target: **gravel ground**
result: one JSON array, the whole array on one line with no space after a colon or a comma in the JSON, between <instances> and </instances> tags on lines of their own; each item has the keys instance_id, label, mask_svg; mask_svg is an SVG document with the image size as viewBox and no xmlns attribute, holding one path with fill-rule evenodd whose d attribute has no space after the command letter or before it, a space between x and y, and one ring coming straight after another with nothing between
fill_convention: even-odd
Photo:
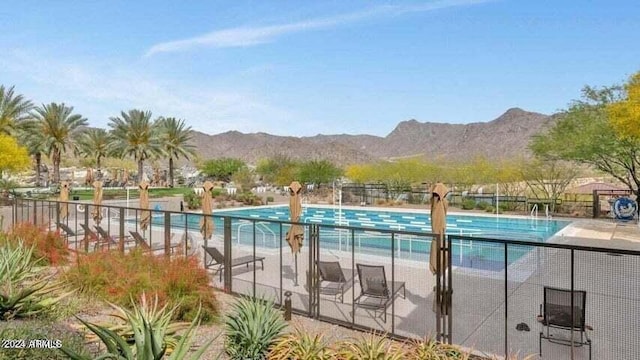
<instances>
[{"instance_id":1,"label":"gravel ground","mask_svg":"<svg viewBox=\"0 0 640 360\"><path fill-rule=\"evenodd\" d=\"M309 332L316 333L324 333L327 340L331 343L335 341L350 338L354 338L363 335L362 332L350 330L342 327L307 318L303 316L293 315L290 325L291 327L299 325ZM76 315L87 322L106 324L114 322L114 318L109 315L115 312L109 307L103 304L95 304L87 306L83 306L83 310ZM204 344L212 338L221 333L224 326L220 323L200 325L195 336L194 349ZM224 352L224 336L220 335L207 350L201 360L217 359L220 353L220 359L229 359ZM217 291L216 294L221 310L221 314L225 314L236 297ZM84 327L73 317L72 317L61 322L60 325L77 330L80 337ZM100 342L89 343L90 349L95 350L99 348Z\"/></svg>"}]
</instances>

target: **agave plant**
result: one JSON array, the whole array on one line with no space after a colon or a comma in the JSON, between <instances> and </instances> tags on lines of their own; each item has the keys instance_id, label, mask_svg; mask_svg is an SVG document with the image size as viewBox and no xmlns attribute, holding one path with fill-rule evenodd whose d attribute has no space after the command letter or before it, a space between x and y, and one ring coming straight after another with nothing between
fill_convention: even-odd
<instances>
[{"instance_id":1,"label":"agave plant","mask_svg":"<svg viewBox=\"0 0 640 360\"><path fill-rule=\"evenodd\" d=\"M338 357L339 359L350 360L400 360L405 358L405 352L403 348L394 344L389 340L387 338L371 333L360 338L342 342L339 346Z\"/></svg>"},{"instance_id":2,"label":"agave plant","mask_svg":"<svg viewBox=\"0 0 640 360\"><path fill-rule=\"evenodd\" d=\"M300 327L296 327L292 333L289 333L277 339L271 347L267 358L271 360L287 360L291 359L308 360L329 360L336 359L336 355L330 347L328 343L325 339L323 333L312 335Z\"/></svg>"},{"instance_id":3,"label":"agave plant","mask_svg":"<svg viewBox=\"0 0 640 360\"><path fill-rule=\"evenodd\" d=\"M426 339L421 341L419 340L415 340L408 343L405 358L409 360L468 360L470 355L451 345L439 343L430 338Z\"/></svg>"},{"instance_id":4,"label":"agave plant","mask_svg":"<svg viewBox=\"0 0 640 360\"><path fill-rule=\"evenodd\" d=\"M225 348L228 355L233 359L261 359L265 358L269 348L276 340L280 336L287 325L282 316L280 311L275 308L272 300L266 300L262 298L255 299L244 297L236 301L231 307L231 313L225 317L225 331L226 335L225 344Z\"/></svg>"},{"instance_id":5,"label":"agave plant","mask_svg":"<svg viewBox=\"0 0 640 360\"><path fill-rule=\"evenodd\" d=\"M58 282L52 281L52 275L46 275L46 268L39 266L40 259L34 261L32 258L34 247L26 248L21 240L17 245L6 244L0 248L0 319L7 320L17 317L24 317L35 316L52 309L58 303L74 291L62 293L63 285Z\"/></svg>"},{"instance_id":6,"label":"agave plant","mask_svg":"<svg viewBox=\"0 0 640 360\"><path fill-rule=\"evenodd\" d=\"M141 360L157 360L162 359L168 354L168 360L199 359L219 335L208 341L195 352L191 354L189 352L194 340L196 329L199 325L199 310L195 318L182 336L171 336L170 333L175 333L175 326L172 330L171 318L177 307L169 309L165 306L158 309L158 298L151 305L146 301L146 297L143 293L140 306L132 301L134 310L128 310L113 304L109 304L120 313L116 316L127 321L127 326L119 329L131 329L131 334L122 335L121 331L103 326L90 323L78 318L80 322L98 337L105 345L107 353L98 357L98 359ZM68 348L62 346L61 351L74 360L89 360L90 358L76 353Z\"/></svg>"}]
</instances>

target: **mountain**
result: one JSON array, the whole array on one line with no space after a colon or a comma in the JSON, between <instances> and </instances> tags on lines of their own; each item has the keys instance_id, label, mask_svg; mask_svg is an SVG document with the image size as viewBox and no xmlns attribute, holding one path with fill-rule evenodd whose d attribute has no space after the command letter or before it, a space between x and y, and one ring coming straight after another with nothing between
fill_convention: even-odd
<instances>
[{"instance_id":1,"label":"mountain","mask_svg":"<svg viewBox=\"0 0 640 360\"><path fill-rule=\"evenodd\" d=\"M254 163L259 159L282 154L294 159L327 159L339 164L362 163L383 159L412 156L438 157L456 160L470 158L477 155L483 155L494 158L505 158L522 155L529 155L528 144L531 137L548 128L554 123L556 117L512 108L499 117L491 121L466 124L422 123L415 120L402 121L385 137L343 134L335 135L318 135L310 137L277 136L264 133L256 133L246 134L234 131L213 135L196 132L193 141L199 155L203 159L209 158L228 157L239 158L249 163Z\"/></svg>"}]
</instances>

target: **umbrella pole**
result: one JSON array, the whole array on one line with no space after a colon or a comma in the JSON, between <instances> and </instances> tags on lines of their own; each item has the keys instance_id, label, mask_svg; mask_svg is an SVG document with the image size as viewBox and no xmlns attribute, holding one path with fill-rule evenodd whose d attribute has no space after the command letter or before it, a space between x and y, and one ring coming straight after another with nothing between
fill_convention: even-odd
<instances>
[{"instance_id":1,"label":"umbrella pole","mask_svg":"<svg viewBox=\"0 0 640 360\"><path fill-rule=\"evenodd\" d=\"M298 266L297 255L297 251L294 255L295 267L295 273L294 286L298 286Z\"/></svg>"}]
</instances>

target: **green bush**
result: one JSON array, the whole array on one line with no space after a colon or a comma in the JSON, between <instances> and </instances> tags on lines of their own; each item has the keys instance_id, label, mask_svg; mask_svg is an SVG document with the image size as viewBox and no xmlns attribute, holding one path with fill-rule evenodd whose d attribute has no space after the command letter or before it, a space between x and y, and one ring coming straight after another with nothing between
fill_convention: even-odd
<instances>
[{"instance_id":1,"label":"green bush","mask_svg":"<svg viewBox=\"0 0 640 360\"><path fill-rule=\"evenodd\" d=\"M467 210L471 210L475 208L476 204L476 202L472 199L468 198L464 198L462 202L462 209Z\"/></svg>"},{"instance_id":2,"label":"green bush","mask_svg":"<svg viewBox=\"0 0 640 360\"><path fill-rule=\"evenodd\" d=\"M486 212L491 213L495 213L495 207L491 205L490 205L485 208L485 210Z\"/></svg>"},{"instance_id":3,"label":"green bush","mask_svg":"<svg viewBox=\"0 0 640 360\"><path fill-rule=\"evenodd\" d=\"M225 349L228 355L234 360L249 359L261 359L265 358L269 349L281 335L286 326L285 322L280 311L275 308L273 301L269 301L262 299L254 299L246 297L242 297L232 304L230 314L225 317Z\"/></svg>"},{"instance_id":4,"label":"green bush","mask_svg":"<svg viewBox=\"0 0 640 360\"><path fill-rule=\"evenodd\" d=\"M485 201L480 201L476 203L475 208L479 210L485 210L489 205L490 204Z\"/></svg>"},{"instance_id":5,"label":"green bush","mask_svg":"<svg viewBox=\"0 0 640 360\"><path fill-rule=\"evenodd\" d=\"M197 209L201 207L201 197L197 195L194 191L192 191L184 195L184 200L187 204L188 209Z\"/></svg>"},{"instance_id":6,"label":"green bush","mask_svg":"<svg viewBox=\"0 0 640 360\"><path fill-rule=\"evenodd\" d=\"M213 199L219 196L223 195L223 189L221 188L215 188L211 191Z\"/></svg>"},{"instance_id":7,"label":"green bush","mask_svg":"<svg viewBox=\"0 0 640 360\"><path fill-rule=\"evenodd\" d=\"M267 203L270 203L274 202L274 197L272 196L267 196L266 199Z\"/></svg>"}]
</instances>

